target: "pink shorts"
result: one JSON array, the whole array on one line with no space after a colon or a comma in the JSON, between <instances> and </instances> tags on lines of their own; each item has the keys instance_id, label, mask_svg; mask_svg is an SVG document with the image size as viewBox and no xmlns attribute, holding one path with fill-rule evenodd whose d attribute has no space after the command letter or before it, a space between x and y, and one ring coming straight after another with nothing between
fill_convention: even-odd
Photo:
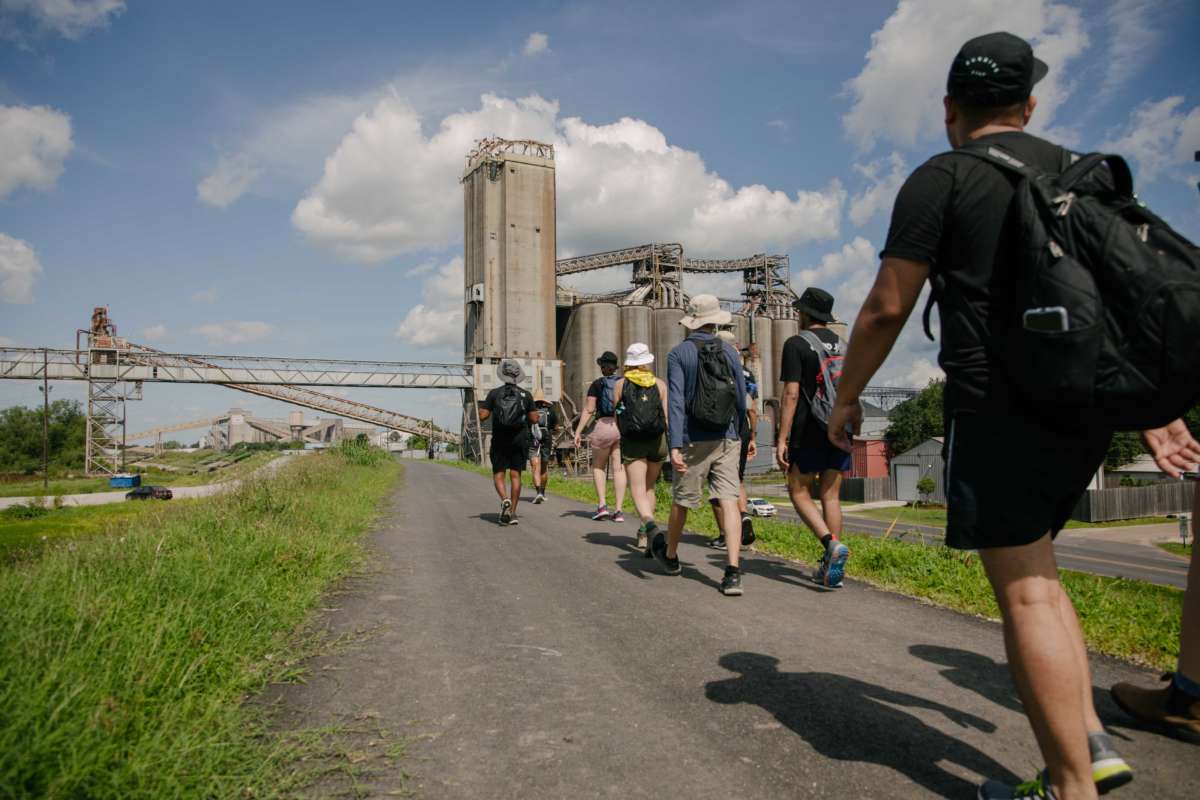
<instances>
[{"instance_id":1,"label":"pink shorts","mask_svg":"<svg viewBox=\"0 0 1200 800\"><path fill-rule=\"evenodd\" d=\"M614 417L604 417L597 420L591 433L590 442L593 450L608 450L620 444L620 434Z\"/></svg>"}]
</instances>

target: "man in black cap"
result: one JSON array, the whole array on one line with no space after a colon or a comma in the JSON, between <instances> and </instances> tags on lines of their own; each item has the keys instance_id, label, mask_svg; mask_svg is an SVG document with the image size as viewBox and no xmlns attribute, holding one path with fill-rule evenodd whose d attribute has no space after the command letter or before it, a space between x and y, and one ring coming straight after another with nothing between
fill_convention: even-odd
<instances>
[{"instance_id":1,"label":"man in black cap","mask_svg":"<svg viewBox=\"0 0 1200 800\"><path fill-rule=\"evenodd\" d=\"M620 435L615 418L615 387L620 377L617 373L618 361L616 354L607 350L596 360L602 374L590 384L586 396L584 408L577 425L574 439L576 448L581 446L583 432L594 415L596 423L590 436L592 471L598 499L596 512L591 518L596 521L609 520L616 522L624 522L622 507L627 486L627 478L621 458ZM613 469L613 478L616 506L613 511L608 508L606 498L607 468L611 461Z\"/></svg>"},{"instance_id":2,"label":"man in black cap","mask_svg":"<svg viewBox=\"0 0 1200 800\"><path fill-rule=\"evenodd\" d=\"M1009 33L991 33L966 42L955 58L948 75L944 122L952 151L931 158L909 177L897 196L879 273L856 321L829 428L830 438L849 450L846 426L858 427L862 417L857 398L891 350L929 278L939 305L942 341L939 362L946 373L944 451L948 505L947 546L978 551L1002 613L1008 662L1047 766L1033 781L1014 788L989 781L980 788L979 798L1091 797L1132 780L1132 771L1112 748L1093 707L1087 655L1077 615L1058 578L1052 541L1104 458L1111 433L1093 428L1066 430L1042 422L1035 409L1018 400L998 358L1011 308L1014 278L1022 269L1021 238L1005 220L1014 191L1014 178L972 153L989 149L1048 173L1060 173L1074 158L1065 149L1023 131L1037 106L1031 89L1048 71L1025 41ZM1028 491L1016 492L1010 477L1019 474Z\"/></svg>"},{"instance_id":3,"label":"man in black cap","mask_svg":"<svg viewBox=\"0 0 1200 800\"><path fill-rule=\"evenodd\" d=\"M835 332L826 326L833 321L833 296L822 288L809 287L793 305L799 314L801 333L788 339L782 348L781 380L784 384L776 446L776 461L787 476L790 497L797 513L823 545L824 553L813 579L828 588L841 587L845 564L850 554L849 548L837 538L843 533L840 494L843 473L851 467L851 455L830 442L826 429L829 404L836 395L836 384L827 380L840 374L843 344ZM822 505L817 507L812 495L815 482ZM819 408L823 397L827 403L824 414Z\"/></svg>"},{"instance_id":4,"label":"man in black cap","mask_svg":"<svg viewBox=\"0 0 1200 800\"><path fill-rule=\"evenodd\" d=\"M521 475L526 467L530 443L530 424L539 420L532 396L519 385L525 374L519 362L512 359L503 359L496 369L501 384L491 390L479 404L479 417L481 421L492 418L490 452L494 485L501 502L501 508L498 520L500 525L518 525L518 518L516 513L521 491ZM506 486L506 472L509 480Z\"/></svg>"}]
</instances>

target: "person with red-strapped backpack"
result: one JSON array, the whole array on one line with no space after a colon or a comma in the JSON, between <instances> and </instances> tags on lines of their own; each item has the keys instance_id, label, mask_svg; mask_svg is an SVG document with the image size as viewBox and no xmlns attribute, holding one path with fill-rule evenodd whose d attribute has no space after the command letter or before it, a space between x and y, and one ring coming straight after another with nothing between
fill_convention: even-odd
<instances>
[{"instance_id":1,"label":"person with red-strapped backpack","mask_svg":"<svg viewBox=\"0 0 1200 800\"><path fill-rule=\"evenodd\" d=\"M839 539L843 525L840 498L842 474L850 468L851 454L830 443L827 431L830 413L836 400L845 345L828 324L833 321L833 296L822 288L809 287L794 304L800 318L801 332L785 341L782 353L781 380L784 384L779 427L776 440L776 461L787 477L789 494L796 511L826 549L813 580L829 588L840 588L850 550ZM811 493L816 482L821 503L819 509Z\"/></svg>"}]
</instances>

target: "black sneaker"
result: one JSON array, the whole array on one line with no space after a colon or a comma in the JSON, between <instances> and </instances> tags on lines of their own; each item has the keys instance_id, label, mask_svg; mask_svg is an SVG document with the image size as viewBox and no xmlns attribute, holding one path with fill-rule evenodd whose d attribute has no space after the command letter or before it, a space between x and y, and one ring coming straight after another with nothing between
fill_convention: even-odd
<instances>
[{"instance_id":1,"label":"black sneaker","mask_svg":"<svg viewBox=\"0 0 1200 800\"><path fill-rule=\"evenodd\" d=\"M741 546L748 546L752 544L756 541L756 536L754 532L751 518L747 515L742 517L741 527L742 535Z\"/></svg>"},{"instance_id":2,"label":"black sneaker","mask_svg":"<svg viewBox=\"0 0 1200 800\"><path fill-rule=\"evenodd\" d=\"M511 517L510 513L511 505L511 500L507 498L503 498L501 506L501 510L499 518L499 525L508 525Z\"/></svg>"},{"instance_id":3,"label":"black sneaker","mask_svg":"<svg viewBox=\"0 0 1200 800\"><path fill-rule=\"evenodd\" d=\"M743 593L741 582L741 575L739 569L732 567L727 567L722 581L720 589L722 593L727 596L741 596Z\"/></svg>"},{"instance_id":4,"label":"black sneaker","mask_svg":"<svg viewBox=\"0 0 1200 800\"><path fill-rule=\"evenodd\" d=\"M510 526L515 526L519 524L519 520L515 514L510 516L507 524Z\"/></svg>"},{"instance_id":5,"label":"black sneaker","mask_svg":"<svg viewBox=\"0 0 1200 800\"><path fill-rule=\"evenodd\" d=\"M645 525L645 535L649 543L645 547L643 552L644 558L653 558L652 547L652 543L657 531L657 524L652 520Z\"/></svg>"},{"instance_id":6,"label":"black sneaker","mask_svg":"<svg viewBox=\"0 0 1200 800\"><path fill-rule=\"evenodd\" d=\"M651 544L651 553L654 558L668 575L677 575L681 573L681 567L678 558L671 558L667 556L666 537L661 531L652 537Z\"/></svg>"},{"instance_id":7,"label":"black sneaker","mask_svg":"<svg viewBox=\"0 0 1200 800\"><path fill-rule=\"evenodd\" d=\"M708 545L713 548L719 550L727 550L727 546L724 537L719 534L716 538L709 540Z\"/></svg>"}]
</instances>

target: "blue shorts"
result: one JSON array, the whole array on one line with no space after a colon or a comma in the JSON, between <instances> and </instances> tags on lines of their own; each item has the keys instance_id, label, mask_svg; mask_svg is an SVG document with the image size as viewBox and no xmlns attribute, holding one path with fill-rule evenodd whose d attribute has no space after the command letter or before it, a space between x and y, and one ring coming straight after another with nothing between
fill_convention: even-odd
<instances>
[{"instance_id":1,"label":"blue shorts","mask_svg":"<svg viewBox=\"0 0 1200 800\"><path fill-rule=\"evenodd\" d=\"M826 470L832 470L844 472L851 468L852 458L850 453L840 449L829 442L825 442L815 447L797 448L790 448L788 453L790 470L797 470L803 474L818 474Z\"/></svg>"}]
</instances>

